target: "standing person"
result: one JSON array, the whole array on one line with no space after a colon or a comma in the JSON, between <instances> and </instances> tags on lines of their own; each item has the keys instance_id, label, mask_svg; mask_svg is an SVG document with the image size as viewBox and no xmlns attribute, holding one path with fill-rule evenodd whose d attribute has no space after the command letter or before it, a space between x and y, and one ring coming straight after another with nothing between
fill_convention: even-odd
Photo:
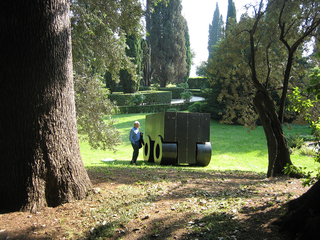
<instances>
[{"instance_id":1,"label":"standing person","mask_svg":"<svg viewBox=\"0 0 320 240\"><path fill-rule=\"evenodd\" d=\"M130 131L129 139L133 148L133 152L132 159L130 163L131 164L136 165L136 161L138 157L139 153L139 145L140 135L139 128L140 124L139 121L135 121L134 124L134 126Z\"/></svg>"}]
</instances>

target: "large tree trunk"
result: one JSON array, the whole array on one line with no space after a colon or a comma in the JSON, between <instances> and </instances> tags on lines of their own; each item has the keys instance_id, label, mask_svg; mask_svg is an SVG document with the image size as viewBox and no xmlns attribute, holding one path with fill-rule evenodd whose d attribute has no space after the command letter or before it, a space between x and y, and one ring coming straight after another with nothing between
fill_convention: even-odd
<instances>
[{"instance_id":1,"label":"large tree trunk","mask_svg":"<svg viewBox=\"0 0 320 240\"><path fill-rule=\"evenodd\" d=\"M0 2L1 55L0 72L0 148L1 155L0 168L0 208L11 210L22 210L35 212L46 206L56 206L60 204L85 197L91 184L81 159L77 132L72 71L71 40L69 13L69 0L12 1L6 0Z\"/></svg>"},{"instance_id":2,"label":"large tree trunk","mask_svg":"<svg viewBox=\"0 0 320 240\"><path fill-rule=\"evenodd\" d=\"M268 153L269 161L268 168L267 177L271 177L275 175L283 174L284 167L288 164L292 165L289 150L285 136L283 132L282 126L276 114L274 104L270 96L263 92L258 91L255 96L253 100L254 105L259 115L266 136L268 148Z\"/></svg>"},{"instance_id":3,"label":"large tree trunk","mask_svg":"<svg viewBox=\"0 0 320 240\"><path fill-rule=\"evenodd\" d=\"M282 231L291 232L293 239L319 239L320 233L320 228L319 230L320 222L320 206L319 202L320 196L320 180L304 194L300 197L289 202L288 205L288 211L279 221L275 222L281 226L280 230Z\"/></svg>"}]
</instances>

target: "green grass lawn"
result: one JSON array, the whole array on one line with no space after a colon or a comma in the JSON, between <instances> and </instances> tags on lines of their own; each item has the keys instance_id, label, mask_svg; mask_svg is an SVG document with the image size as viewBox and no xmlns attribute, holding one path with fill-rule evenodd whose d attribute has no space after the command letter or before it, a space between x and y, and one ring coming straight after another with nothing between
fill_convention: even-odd
<instances>
[{"instance_id":1,"label":"green grass lawn","mask_svg":"<svg viewBox=\"0 0 320 240\"><path fill-rule=\"evenodd\" d=\"M221 124L216 121L211 121L210 132L210 139L212 146L212 155L210 164L206 167L200 167L204 170L216 170L220 171L231 170L250 171L266 173L268 164L268 156L266 138L262 126L258 126L255 130L244 129L243 126L235 125L225 125ZM119 120L114 126L119 130L123 142L117 148L116 154L110 151L92 150L87 142L80 142L81 154L86 168L109 165L112 166L123 167L128 166L131 159L132 152L132 148L128 138L129 132L132 127L135 120L137 120L141 123L140 132L145 132L145 114L126 114L112 116ZM316 166L312 157L304 156L296 153L291 155L291 159L294 165L312 169ZM285 126L283 127L285 134L293 134L298 133L302 135L309 135L311 131L308 126L292 125L290 130ZM138 165L153 165L143 160L142 148L140 150L138 161ZM100 160L109 158L117 160L106 163Z\"/></svg>"}]
</instances>

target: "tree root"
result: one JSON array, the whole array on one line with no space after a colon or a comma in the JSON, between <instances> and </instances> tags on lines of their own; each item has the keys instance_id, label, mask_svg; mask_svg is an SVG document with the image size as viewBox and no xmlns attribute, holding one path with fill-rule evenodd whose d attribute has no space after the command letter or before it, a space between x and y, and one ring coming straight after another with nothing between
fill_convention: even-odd
<instances>
[{"instance_id":1,"label":"tree root","mask_svg":"<svg viewBox=\"0 0 320 240\"><path fill-rule=\"evenodd\" d=\"M280 226L280 231L289 233L294 239L319 239L320 233L320 207L319 203L320 193L320 183L319 181L314 185L304 194L302 196L287 203L288 211L283 217L275 222L273 223Z\"/></svg>"}]
</instances>

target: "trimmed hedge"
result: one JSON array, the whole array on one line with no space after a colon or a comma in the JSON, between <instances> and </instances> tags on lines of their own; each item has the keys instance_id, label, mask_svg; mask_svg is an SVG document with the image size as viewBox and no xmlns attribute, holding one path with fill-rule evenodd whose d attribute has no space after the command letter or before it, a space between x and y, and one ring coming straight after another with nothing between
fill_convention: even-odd
<instances>
[{"instance_id":1,"label":"trimmed hedge","mask_svg":"<svg viewBox=\"0 0 320 240\"><path fill-rule=\"evenodd\" d=\"M148 86L140 86L139 89L139 91L143 91L152 90L152 88ZM123 86L117 86L116 85L114 93L115 92L124 92Z\"/></svg>"},{"instance_id":2,"label":"trimmed hedge","mask_svg":"<svg viewBox=\"0 0 320 240\"><path fill-rule=\"evenodd\" d=\"M147 91L145 92L139 92L141 93L146 97L144 101L144 103L149 104L170 104L172 99L172 92L168 91Z\"/></svg>"},{"instance_id":3,"label":"trimmed hedge","mask_svg":"<svg viewBox=\"0 0 320 240\"><path fill-rule=\"evenodd\" d=\"M162 91L168 91L172 92L172 99L180 99L181 97L180 92L181 94L184 90L183 88L179 87L168 87L164 88L160 88L157 90ZM139 90L142 94L145 94L141 92L145 92L150 91L153 89L150 87L145 86L141 86L140 85ZM115 94L119 94L123 93L123 87L121 86L117 86L115 91L114 92ZM200 90L200 87L199 88Z\"/></svg>"},{"instance_id":4,"label":"trimmed hedge","mask_svg":"<svg viewBox=\"0 0 320 240\"><path fill-rule=\"evenodd\" d=\"M171 91L172 93L172 99L181 99L181 95L180 95L183 91L184 93L184 89L180 87L173 87L171 88L159 88L160 91Z\"/></svg>"},{"instance_id":5,"label":"trimmed hedge","mask_svg":"<svg viewBox=\"0 0 320 240\"><path fill-rule=\"evenodd\" d=\"M183 111L187 110L189 106L193 104L192 102L185 102L185 103L170 105L172 104L163 104L147 105L127 106L122 106L118 107L118 112L117 110L116 114L122 114L141 113L151 113L167 111L173 110L174 111Z\"/></svg>"},{"instance_id":6,"label":"trimmed hedge","mask_svg":"<svg viewBox=\"0 0 320 240\"><path fill-rule=\"evenodd\" d=\"M128 106L121 106L117 108L119 109L117 113L118 114L122 114L141 113L146 113L159 112L166 111L172 106L168 104L155 104L153 105L146 105Z\"/></svg>"},{"instance_id":7,"label":"trimmed hedge","mask_svg":"<svg viewBox=\"0 0 320 240\"><path fill-rule=\"evenodd\" d=\"M202 91L199 89L189 89L190 91L193 95L194 96L200 96L201 98L202 94Z\"/></svg>"},{"instance_id":8,"label":"trimmed hedge","mask_svg":"<svg viewBox=\"0 0 320 240\"><path fill-rule=\"evenodd\" d=\"M147 98L145 98L144 103L148 104L170 104L171 102L172 96L172 92L170 91L142 91L138 93L144 94L143 95ZM130 102L131 98L133 94L127 94L116 92L118 93L109 94L108 97L112 102L116 102L118 106L124 106L129 105L126 103Z\"/></svg>"},{"instance_id":9,"label":"trimmed hedge","mask_svg":"<svg viewBox=\"0 0 320 240\"><path fill-rule=\"evenodd\" d=\"M195 78L189 78L187 82L189 86L189 89L199 89L206 86L207 78L203 77L197 77Z\"/></svg>"}]
</instances>

